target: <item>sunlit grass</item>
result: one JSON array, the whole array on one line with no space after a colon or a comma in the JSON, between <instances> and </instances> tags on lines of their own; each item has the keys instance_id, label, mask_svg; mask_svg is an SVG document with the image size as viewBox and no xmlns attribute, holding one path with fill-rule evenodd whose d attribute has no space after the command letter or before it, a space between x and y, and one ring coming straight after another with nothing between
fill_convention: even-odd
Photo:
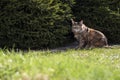
<instances>
[{"instance_id":1,"label":"sunlit grass","mask_svg":"<svg viewBox=\"0 0 120 80\"><path fill-rule=\"evenodd\" d=\"M120 48L109 49L99 48L98 49L86 50L69 50L62 52L58 52L54 53L49 51L30 51L26 52L20 51L19 52L4 50L6 51L0 50L0 80L38 80L42 78L45 78L42 80L120 80Z\"/></svg>"}]
</instances>

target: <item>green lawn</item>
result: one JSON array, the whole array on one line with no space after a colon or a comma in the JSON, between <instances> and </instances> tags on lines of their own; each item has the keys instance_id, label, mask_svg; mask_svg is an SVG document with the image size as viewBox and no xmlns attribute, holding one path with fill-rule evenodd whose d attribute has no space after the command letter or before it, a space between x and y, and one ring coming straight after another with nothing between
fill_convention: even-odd
<instances>
[{"instance_id":1,"label":"green lawn","mask_svg":"<svg viewBox=\"0 0 120 80\"><path fill-rule=\"evenodd\" d=\"M101 48L97 48L99 49L85 50L69 50L62 52L51 53L50 51L31 51L25 52L21 51L17 52L13 51L9 51L5 50L6 51L0 50L0 80L120 80L120 48L109 49ZM41 79L41 78L45 78L46 79Z\"/></svg>"}]
</instances>

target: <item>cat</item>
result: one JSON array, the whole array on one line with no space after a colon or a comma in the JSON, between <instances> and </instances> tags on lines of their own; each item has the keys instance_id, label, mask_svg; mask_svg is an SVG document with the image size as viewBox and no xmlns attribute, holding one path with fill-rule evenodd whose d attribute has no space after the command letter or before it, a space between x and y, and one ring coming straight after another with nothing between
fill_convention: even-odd
<instances>
[{"instance_id":1,"label":"cat","mask_svg":"<svg viewBox=\"0 0 120 80\"><path fill-rule=\"evenodd\" d=\"M72 19L71 18L72 24L72 31L74 35L74 36L77 40L79 43L78 48L90 48L101 47L108 46L107 38L106 37L103 33L99 31L88 27L84 24L83 25L83 20L79 21L81 22L76 22Z\"/></svg>"}]
</instances>

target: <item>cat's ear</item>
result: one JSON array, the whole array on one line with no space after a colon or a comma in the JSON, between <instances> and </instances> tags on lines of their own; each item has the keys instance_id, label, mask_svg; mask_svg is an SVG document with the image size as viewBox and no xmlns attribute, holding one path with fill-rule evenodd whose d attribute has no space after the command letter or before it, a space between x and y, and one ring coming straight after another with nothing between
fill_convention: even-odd
<instances>
[{"instance_id":1,"label":"cat's ear","mask_svg":"<svg viewBox=\"0 0 120 80\"><path fill-rule=\"evenodd\" d=\"M83 20L82 20L78 23L83 24Z\"/></svg>"},{"instance_id":2,"label":"cat's ear","mask_svg":"<svg viewBox=\"0 0 120 80\"><path fill-rule=\"evenodd\" d=\"M71 20L72 24L74 24L74 20L72 18Z\"/></svg>"}]
</instances>

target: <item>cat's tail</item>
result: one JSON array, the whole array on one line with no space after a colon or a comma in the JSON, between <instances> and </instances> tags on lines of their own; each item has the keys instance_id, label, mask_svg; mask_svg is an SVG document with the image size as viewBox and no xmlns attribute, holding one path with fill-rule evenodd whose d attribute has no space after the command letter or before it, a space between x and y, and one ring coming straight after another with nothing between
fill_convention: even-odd
<instances>
[{"instance_id":1,"label":"cat's tail","mask_svg":"<svg viewBox=\"0 0 120 80\"><path fill-rule=\"evenodd\" d=\"M102 48L114 49L113 48L113 47L109 45L107 45Z\"/></svg>"}]
</instances>

